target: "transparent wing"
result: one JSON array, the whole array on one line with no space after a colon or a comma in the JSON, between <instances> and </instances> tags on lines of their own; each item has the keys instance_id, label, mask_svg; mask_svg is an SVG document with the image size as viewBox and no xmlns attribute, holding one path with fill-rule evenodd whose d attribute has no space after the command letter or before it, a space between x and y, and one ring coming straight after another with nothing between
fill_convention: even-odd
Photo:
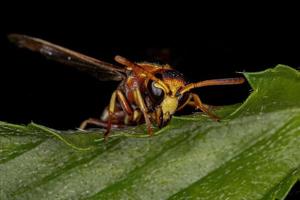
<instances>
[{"instance_id":1,"label":"transparent wing","mask_svg":"<svg viewBox=\"0 0 300 200\"><path fill-rule=\"evenodd\" d=\"M79 70L86 71L94 76L100 80L112 80L119 81L125 78L125 75L126 69L99 60L65 48L51 43L41 39L19 34L10 34L8 37L10 41L16 44L20 47L29 49L33 51L38 52L50 59L73 66L79 69Z\"/></svg>"}]
</instances>

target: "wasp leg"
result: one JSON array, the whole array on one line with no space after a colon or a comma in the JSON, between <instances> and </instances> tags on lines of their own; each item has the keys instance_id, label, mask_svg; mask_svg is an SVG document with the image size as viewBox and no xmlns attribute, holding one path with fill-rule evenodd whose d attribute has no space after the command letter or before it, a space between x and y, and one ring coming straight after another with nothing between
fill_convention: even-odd
<instances>
[{"instance_id":1,"label":"wasp leg","mask_svg":"<svg viewBox=\"0 0 300 200\"><path fill-rule=\"evenodd\" d=\"M135 109L133 110L128 102L128 101L124 95L120 90L117 90L117 95L118 99L123 111L124 111L125 116L123 122L124 120L124 124L129 124L133 122L137 124L140 120L141 115L141 111L137 109Z\"/></svg>"},{"instance_id":2,"label":"wasp leg","mask_svg":"<svg viewBox=\"0 0 300 200\"><path fill-rule=\"evenodd\" d=\"M134 90L134 92L135 100L142 113L143 113L147 128L148 134L151 135L153 134L152 127L151 129L151 124L148 114L148 110L142 97L140 90L138 88Z\"/></svg>"},{"instance_id":3,"label":"wasp leg","mask_svg":"<svg viewBox=\"0 0 300 200\"><path fill-rule=\"evenodd\" d=\"M192 95L190 95L187 101L177 109L177 111L181 110L187 106L192 106L190 107L198 108L196 104L192 99L193 98ZM208 109L210 111L215 108L219 106L216 106L205 104L202 102L202 105Z\"/></svg>"},{"instance_id":4,"label":"wasp leg","mask_svg":"<svg viewBox=\"0 0 300 200\"><path fill-rule=\"evenodd\" d=\"M133 114L132 107L131 109L130 105L127 100L123 93L119 90L117 90L116 93L119 101L123 110L126 114L131 115Z\"/></svg>"},{"instance_id":5,"label":"wasp leg","mask_svg":"<svg viewBox=\"0 0 300 200\"><path fill-rule=\"evenodd\" d=\"M108 109L108 117L106 131L104 134L104 137L107 138L110 132L112 125L112 121L113 113L115 112L116 104L116 91L114 91L111 97Z\"/></svg>"},{"instance_id":6,"label":"wasp leg","mask_svg":"<svg viewBox=\"0 0 300 200\"><path fill-rule=\"evenodd\" d=\"M177 109L177 111L181 110L188 105L190 105L190 102L192 102L191 99L192 99L192 95L189 95L189 96L186 102ZM194 105L194 107L195 107L195 106Z\"/></svg>"},{"instance_id":7,"label":"wasp leg","mask_svg":"<svg viewBox=\"0 0 300 200\"><path fill-rule=\"evenodd\" d=\"M104 133L105 138L107 138L110 132L112 124L112 119L113 117L117 119L117 121L120 121L116 115L116 105L117 99L120 104L122 108L122 109L126 119L127 118L131 119L132 117L133 112L131 107L123 93L119 90L116 90L112 95L109 106L108 111L108 116L107 125L108 123L107 129L105 135ZM121 123L124 123L124 119L123 122Z\"/></svg>"},{"instance_id":8,"label":"wasp leg","mask_svg":"<svg viewBox=\"0 0 300 200\"><path fill-rule=\"evenodd\" d=\"M114 111L115 113L116 103L116 91L114 91L111 97L109 106L108 108L108 112L107 121L104 122L104 121L96 119L91 118L86 120L81 123L80 128L81 129L85 129L85 127L89 124L97 125L106 128L106 131L104 135L106 139L111 129L112 125L112 118Z\"/></svg>"},{"instance_id":9,"label":"wasp leg","mask_svg":"<svg viewBox=\"0 0 300 200\"><path fill-rule=\"evenodd\" d=\"M79 129L83 130L85 129L87 125L95 125L101 127L106 128L108 127L108 123L99 119L94 118L90 118L88 119L83 121L81 124ZM126 127L122 124L111 124L111 127L114 128L121 128Z\"/></svg>"},{"instance_id":10,"label":"wasp leg","mask_svg":"<svg viewBox=\"0 0 300 200\"><path fill-rule=\"evenodd\" d=\"M205 108L206 106L206 110L207 109L210 111L215 108L219 106L216 106L205 104L202 102L202 104ZM197 108L197 106L195 102L193 101L189 101L187 104L187 105L192 107Z\"/></svg>"},{"instance_id":11,"label":"wasp leg","mask_svg":"<svg viewBox=\"0 0 300 200\"><path fill-rule=\"evenodd\" d=\"M211 112L210 111L208 107L206 106L208 105L203 104L200 98L197 94L192 93L193 102L195 105L195 107L199 109L205 113L214 120L217 121L221 120L220 119L220 118Z\"/></svg>"}]
</instances>

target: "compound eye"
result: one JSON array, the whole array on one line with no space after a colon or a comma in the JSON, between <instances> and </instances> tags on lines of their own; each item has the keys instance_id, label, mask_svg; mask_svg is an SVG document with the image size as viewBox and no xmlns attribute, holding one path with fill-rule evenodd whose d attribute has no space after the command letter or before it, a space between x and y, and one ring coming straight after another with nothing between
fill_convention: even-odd
<instances>
[{"instance_id":1,"label":"compound eye","mask_svg":"<svg viewBox=\"0 0 300 200\"><path fill-rule=\"evenodd\" d=\"M148 84L148 90L152 99L156 101L154 102L158 104L163 100L164 94L163 90L161 88L157 87L156 82L155 82L151 80L150 80Z\"/></svg>"}]
</instances>

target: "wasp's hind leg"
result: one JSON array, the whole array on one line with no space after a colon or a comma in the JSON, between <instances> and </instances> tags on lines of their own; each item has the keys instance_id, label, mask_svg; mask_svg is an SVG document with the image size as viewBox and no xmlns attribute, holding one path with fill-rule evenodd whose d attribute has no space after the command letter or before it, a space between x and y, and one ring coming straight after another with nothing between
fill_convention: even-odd
<instances>
[{"instance_id":1,"label":"wasp's hind leg","mask_svg":"<svg viewBox=\"0 0 300 200\"><path fill-rule=\"evenodd\" d=\"M133 112L131 107L123 93L119 90L115 90L117 91L114 91L111 97L109 106L106 108L102 114L101 119L99 119L91 118L86 120L81 124L80 128L83 129L89 124L99 126L105 128L106 128L106 132L104 133L104 137L107 138L111 130L111 128L121 128L126 127L126 125L125 121L131 122L130 121L135 118L134 117L134 113L136 112ZM121 106L122 110L121 111L119 106ZM117 104L117 99L118 101L118 107Z\"/></svg>"},{"instance_id":2,"label":"wasp's hind leg","mask_svg":"<svg viewBox=\"0 0 300 200\"><path fill-rule=\"evenodd\" d=\"M106 114L102 114L107 116L104 117L102 116L102 119L101 119L90 118L82 122L80 126L80 129L85 129L87 125L94 125L106 128L106 133L105 131L104 135L106 139L108 135L109 134L112 127L112 118L114 111L115 113L116 103L116 91L114 91L112 95L110 100L110 104L109 104L107 113L104 111ZM104 118L105 118L104 121L103 118Z\"/></svg>"}]
</instances>

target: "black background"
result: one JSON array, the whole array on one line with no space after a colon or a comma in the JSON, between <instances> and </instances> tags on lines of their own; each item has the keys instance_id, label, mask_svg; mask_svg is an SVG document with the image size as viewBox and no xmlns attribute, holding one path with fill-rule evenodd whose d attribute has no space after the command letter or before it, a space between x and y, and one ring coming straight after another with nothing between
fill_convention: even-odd
<instances>
[{"instance_id":1,"label":"black background","mask_svg":"<svg viewBox=\"0 0 300 200\"><path fill-rule=\"evenodd\" d=\"M17 24L11 23L0 34L1 48L1 98L0 107L1 113L0 120L15 123L28 123L32 121L59 129L72 129L77 128L81 121L89 117L99 117L103 108L107 105L111 94L118 84L117 82L102 82L85 73L68 66L46 59L37 53L18 48L8 41L7 34L12 33L21 33L41 38L102 60L116 64L113 59L115 55L120 55L137 62L147 61L163 64L167 63L186 75L187 80L192 81L240 76L235 72L252 71L260 71L281 64L286 64L298 69L300 65L299 52L298 48L300 40L288 38L273 39L263 35L254 37L236 34L203 34L190 30L185 34L176 33L147 28L141 30L128 28L128 30L118 27L111 30L100 22L98 27L79 27L75 23L41 24L37 22L23 24L19 20ZM231 104L243 101L249 94L251 89L247 83L239 86L208 87L195 90L205 103L219 105Z\"/></svg>"},{"instance_id":2,"label":"black background","mask_svg":"<svg viewBox=\"0 0 300 200\"><path fill-rule=\"evenodd\" d=\"M159 44L159 40L151 45L151 41L155 38L145 38L145 44L133 41L126 41L125 47L110 47L117 45L124 45L124 42L118 42L119 38L115 40L98 30L75 29L64 27L56 31L55 27L51 26L44 30L32 29L28 26L23 29L15 28L8 30L0 36L3 43L2 52L1 84L3 88L3 92L1 100L2 120L15 123L27 123L31 121L59 129L70 129L78 127L81 121L89 117L99 117L101 111L107 104L111 94L118 84L117 82L100 82L88 74L78 71L74 68L48 60L38 54L18 48L9 42L6 37L8 33L20 33L35 36L103 60L108 62L115 63L114 56L119 54L134 61L141 62L145 61L171 65L183 73L189 81L198 81L208 79L241 76L235 72L261 70L276 65L262 60L257 65L249 61L253 55L263 57L263 52L254 52L253 47L247 49L239 44L219 38L202 37L193 42L191 46L175 47L160 47L160 45L171 45L169 44ZM197 90L204 102L218 105L229 104L243 101L249 95L250 87L245 84L241 86L211 87ZM150 45L153 47L138 47L141 45ZM122 34L120 38L127 38Z\"/></svg>"},{"instance_id":3,"label":"black background","mask_svg":"<svg viewBox=\"0 0 300 200\"><path fill-rule=\"evenodd\" d=\"M2 13L1 19L0 42L0 55L1 60L0 77L1 96L0 101L0 120L20 124L26 124L32 121L57 129L74 129L78 127L81 121L89 117L99 117L103 108L107 105L111 94L118 84L117 82L101 82L88 75L73 68L48 60L37 54L17 47L9 43L6 36L10 33L21 33L41 38L108 62L115 63L113 57L118 54L137 62L146 61L150 62L167 63L186 75L187 79L191 81L196 81L215 78L223 78L237 76L236 72L249 71L260 71L281 64L285 64L298 69L300 65L300 39L299 32L277 21L270 27L270 20L263 20L258 24L249 20L239 19L231 24L232 19L223 19L224 15L212 20L212 15L196 16L194 11L187 15L180 12L168 13L159 13L155 10L144 12L138 10L121 12L117 10L104 12L105 8L97 7L96 11L83 7L79 10L71 12L69 8L59 9L59 5L54 5L55 9L48 8L46 2L43 9L39 8L24 9L20 6L14 11L14 6ZM205 103L220 105L242 102L249 94L251 89L246 83L240 86L210 87L196 90ZM290 198L294 200L299 193L299 189L294 189Z\"/></svg>"}]
</instances>

